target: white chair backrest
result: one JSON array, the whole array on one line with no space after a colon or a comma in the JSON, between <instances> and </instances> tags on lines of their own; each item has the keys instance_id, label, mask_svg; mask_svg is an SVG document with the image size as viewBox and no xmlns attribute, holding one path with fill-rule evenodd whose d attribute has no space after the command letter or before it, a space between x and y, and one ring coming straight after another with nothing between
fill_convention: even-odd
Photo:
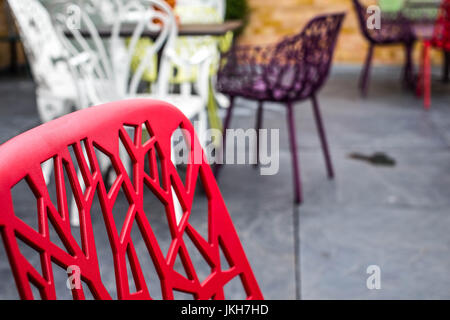
<instances>
[{"instance_id":1,"label":"white chair backrest","mask_svg":"<svg viewBox=\"0 0 450 320\"><path fill-rule=\"evenodd\" d=\"M115 0L85 0L84 7L87 12L91 14L97 14L101 19L103 23L111 25L115 22L114 20L115 4Z\"/></svg>"},{"instance_id":2,"label":"white chair backrest","mask_svg":"<svg viewBox=\"0 0 450 320\"><path fill-rule=\"evenodd\" d=\"M183 23L191 23L214 22L223 22L225 18L225 13L226 5L225 0L177 0L176 4L177 8L184 8L179 12L181 16L180 18ZM217 17L206 17L203 15L196 14L196 8L209 8L213 10L217 13ZM188 10L184 10L190 7L194 9L190 15ZM220 21L216 21L218 17Z\"/></svg>"},{"instance_id":3,"label":"white chair backrest","mask_svg":"<svg viewBox=\"0 0 450 320\"><path fill-rule=\"evenodd\" d=\"M66 55L65 49L59 40L49 14L43 5L38 0L8 0L8 3L14 16L21 38L34 79L38 87L51 91L61 90L62 85L68 86L68 90L75 90L75 85L73 79L70 75L69 69L64 59Z\"/></svg>"},{"instance_id":4,"label":"white chair backrest","mask_svg":"<svg viewBox=\"0 0 450 320\"><path fill-rule=\"evenodd\" d=\"M63 42L70 53L72 70L78 82L82 85L89 104L103 103L136 95L141 78L146 69L150 65L152 57L163 48L170 47L176 38L177 30L175 18L170 8L165 2L158 0L114 0L114 8L113 13L114 23L111 27L111 35L107 42L102 39L96 25L92 21L89 14L81 8L80 15L81 20L80 29L69 29L73 37L72 42L64 35L66 16L58 16L58 30ZM146 29L157 34L152 46L147 51L135 72L131 74L131 64L137 43ZM130 16L134 19L132 33L125 46L121 31L125 28L130 28Z\"/></svg>"}]
</instances>

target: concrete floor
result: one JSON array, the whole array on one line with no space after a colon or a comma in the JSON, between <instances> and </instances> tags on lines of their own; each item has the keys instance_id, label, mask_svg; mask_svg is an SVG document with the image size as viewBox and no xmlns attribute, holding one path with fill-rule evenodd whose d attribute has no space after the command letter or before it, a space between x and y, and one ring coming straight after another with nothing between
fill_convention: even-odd
<instances>
[{"instance_id":1,"label":"concrete floor","mask_svg":"<svg viewBox=\"0 0 450 320\"><path fill-rule=\"evenodd\" d=\"M359 68L340 66L335 69L326 86L319 96L335 166L336 180L328 181L309 102L300 103L295 111L305 202L300 208L293 205L291 166L284 107L273 104L267 105L264 120L265 128L280 128L280 172L274 176L262 176L250 166L228 166L223 169L219 185L258 281L266 299L294 299L300 295L305 299L450 299L450 293L450 162L450 86L438 82L439 72L435 75L432 110L425 112L421 103L412 93L401 88L399 81L400 69L380 67L374 69L369 97L363 100L356 90ZM26 78L4 79L0 79L0 143L38 124L32 82ZM255 122L255 103L238 99L238 106L232 124L233 128L251 128ZM348 154L354 152L369 154L379 151L385 152L397 161L396 167L380 167L348 158ZM14 289L3 249L0 245L0 298L14 297ZM369 290L365 284L369 275L365 272L369 265L378 265L381 270L381 290ZM102 276L114 296L114 274L109 263L102 267ZM228 297L240 298L240 287L232 284ZM205 197L199 197L194 208L202 208L206 203ZM25 211L35 204L25 202L21 207ZM61 297L67 294L66 290L61 290ZM155 225L163 225L161 221L154 221Z\"/></svg>"}]
</instances>

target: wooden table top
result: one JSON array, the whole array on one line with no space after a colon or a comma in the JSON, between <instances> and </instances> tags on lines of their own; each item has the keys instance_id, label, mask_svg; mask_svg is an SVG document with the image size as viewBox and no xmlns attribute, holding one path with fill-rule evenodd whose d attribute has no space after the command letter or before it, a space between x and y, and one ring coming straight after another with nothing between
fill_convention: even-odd
<instances>
[{"instance_id":1,"label":"wooden table top","mask_svg":"<svg viewBox=\"0 0 450 320\"><path fill-rule=\"evenodd\" d=\"M240 28L243 24L241 20L231 20L223 23L213 24L180 24L178 32L178 36L222 36L230 31L234 31ZM123 24L121 28L120 35L122 37L131 37L134 31L135 25L131 24ZM99 26L97 30L101 38L105 38L110 37L112 28L107 26ZM154 31L144 30L141 36L143 37L156 38L159 33ZM80 33L85 37L89 37L91 36L88 30L80 29ZM65 30L65 35L70 38L74 36L70 30Z\"/></svg>"}]
</instances>

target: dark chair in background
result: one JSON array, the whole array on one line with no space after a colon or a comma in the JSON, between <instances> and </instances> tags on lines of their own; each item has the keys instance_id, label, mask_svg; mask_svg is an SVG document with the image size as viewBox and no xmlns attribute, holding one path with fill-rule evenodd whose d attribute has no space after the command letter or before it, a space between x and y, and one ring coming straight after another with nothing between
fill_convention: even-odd
<instances>
[{"instance_id":1,"label":"dark chair in background","mask_svg":"<svg viewBox=\"0 0 450 320\"><path fill-rule=\"evenodd\" d=\"M418 94L424 96L424 105L425 109L429 109L431 106L431 48L437 48L443 50L445 59L444 66L444 81L447 81L450 67L449 59L450 51L450 0L443 0L435 24L432 38L423 41L422 63L419 78L417 90Z\"/></svg>"},{"instance_id":2,"label":"dark chair in background","mask_svg":"<svg viewBox=\"0 0 450 320\"><path fill-rule=\"evenodd\" d=\"M367 26L367 20L370 15L367 11L367 8L361 4L359 0L353 0L354 7L357 15L362 33L369 43L369 47L364 67L360 78L359 87L363 96L367 96L371 65L375 46L400 45L404 45L406 53L406 59L404 69L403 79L407 85L413 85L414 81L412 55L413 47L416 39L411 29L407 19L403 17L400 13L395 16L395 18L390 15L385 19L382 18L380 29L369 29Z\"/></svg>"},{"instance_id":3,"label":"dark chair in background","mask_svg":"<svg viewBox=\"0 0 450 320\"><path fill-rule=\"evenodd\" d=\"M294 174L295 192L295 203L302 203L302 197L300 176L298 160L294 111L294 103L308 99L312 100L313 108L327 167L329 177L333 178L334 174L324 128L320 114L317 93L324 83L328 76L337 39L345 13L319 16L310 21L301 33L284 39L277 44L265 47L251 46L235 46L223 59L223 63L218 75L218 90L230 96L231 105L228 111L224 124L224 131L229 128L233 110L235 97L242 97L259 101L257 116L256 129L260 129L262 124L263 110L263 102L268 101L284 103L287 107L288 123ZM222 166L218 165L215 169L217 175ZM226 139L224 138L223 149L226 150ZM257 153L259 157L259 140Z\"/></svg>"}]
</instances>

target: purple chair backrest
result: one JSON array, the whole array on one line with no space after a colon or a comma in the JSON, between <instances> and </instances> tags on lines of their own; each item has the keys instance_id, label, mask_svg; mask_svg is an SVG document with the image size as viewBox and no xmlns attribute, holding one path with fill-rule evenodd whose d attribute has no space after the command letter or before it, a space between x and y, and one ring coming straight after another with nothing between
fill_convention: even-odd
<instances>
[{"instance_id":1,"label":"purple chair backrest","mask_svg":"<svg viewBox=\"0 0 450 320\"><path fill-rule=\"evenodd\" d=\"M292 101L307 98L318 90L323 84L328 76L338 35L345 15L344 13L339 13L314 17L298 35L287 37L277 44L275 48L265 75L265 79L273 93L275 97L284 97L283 100L288 100Z\"/></svg>"}]
</instances>

